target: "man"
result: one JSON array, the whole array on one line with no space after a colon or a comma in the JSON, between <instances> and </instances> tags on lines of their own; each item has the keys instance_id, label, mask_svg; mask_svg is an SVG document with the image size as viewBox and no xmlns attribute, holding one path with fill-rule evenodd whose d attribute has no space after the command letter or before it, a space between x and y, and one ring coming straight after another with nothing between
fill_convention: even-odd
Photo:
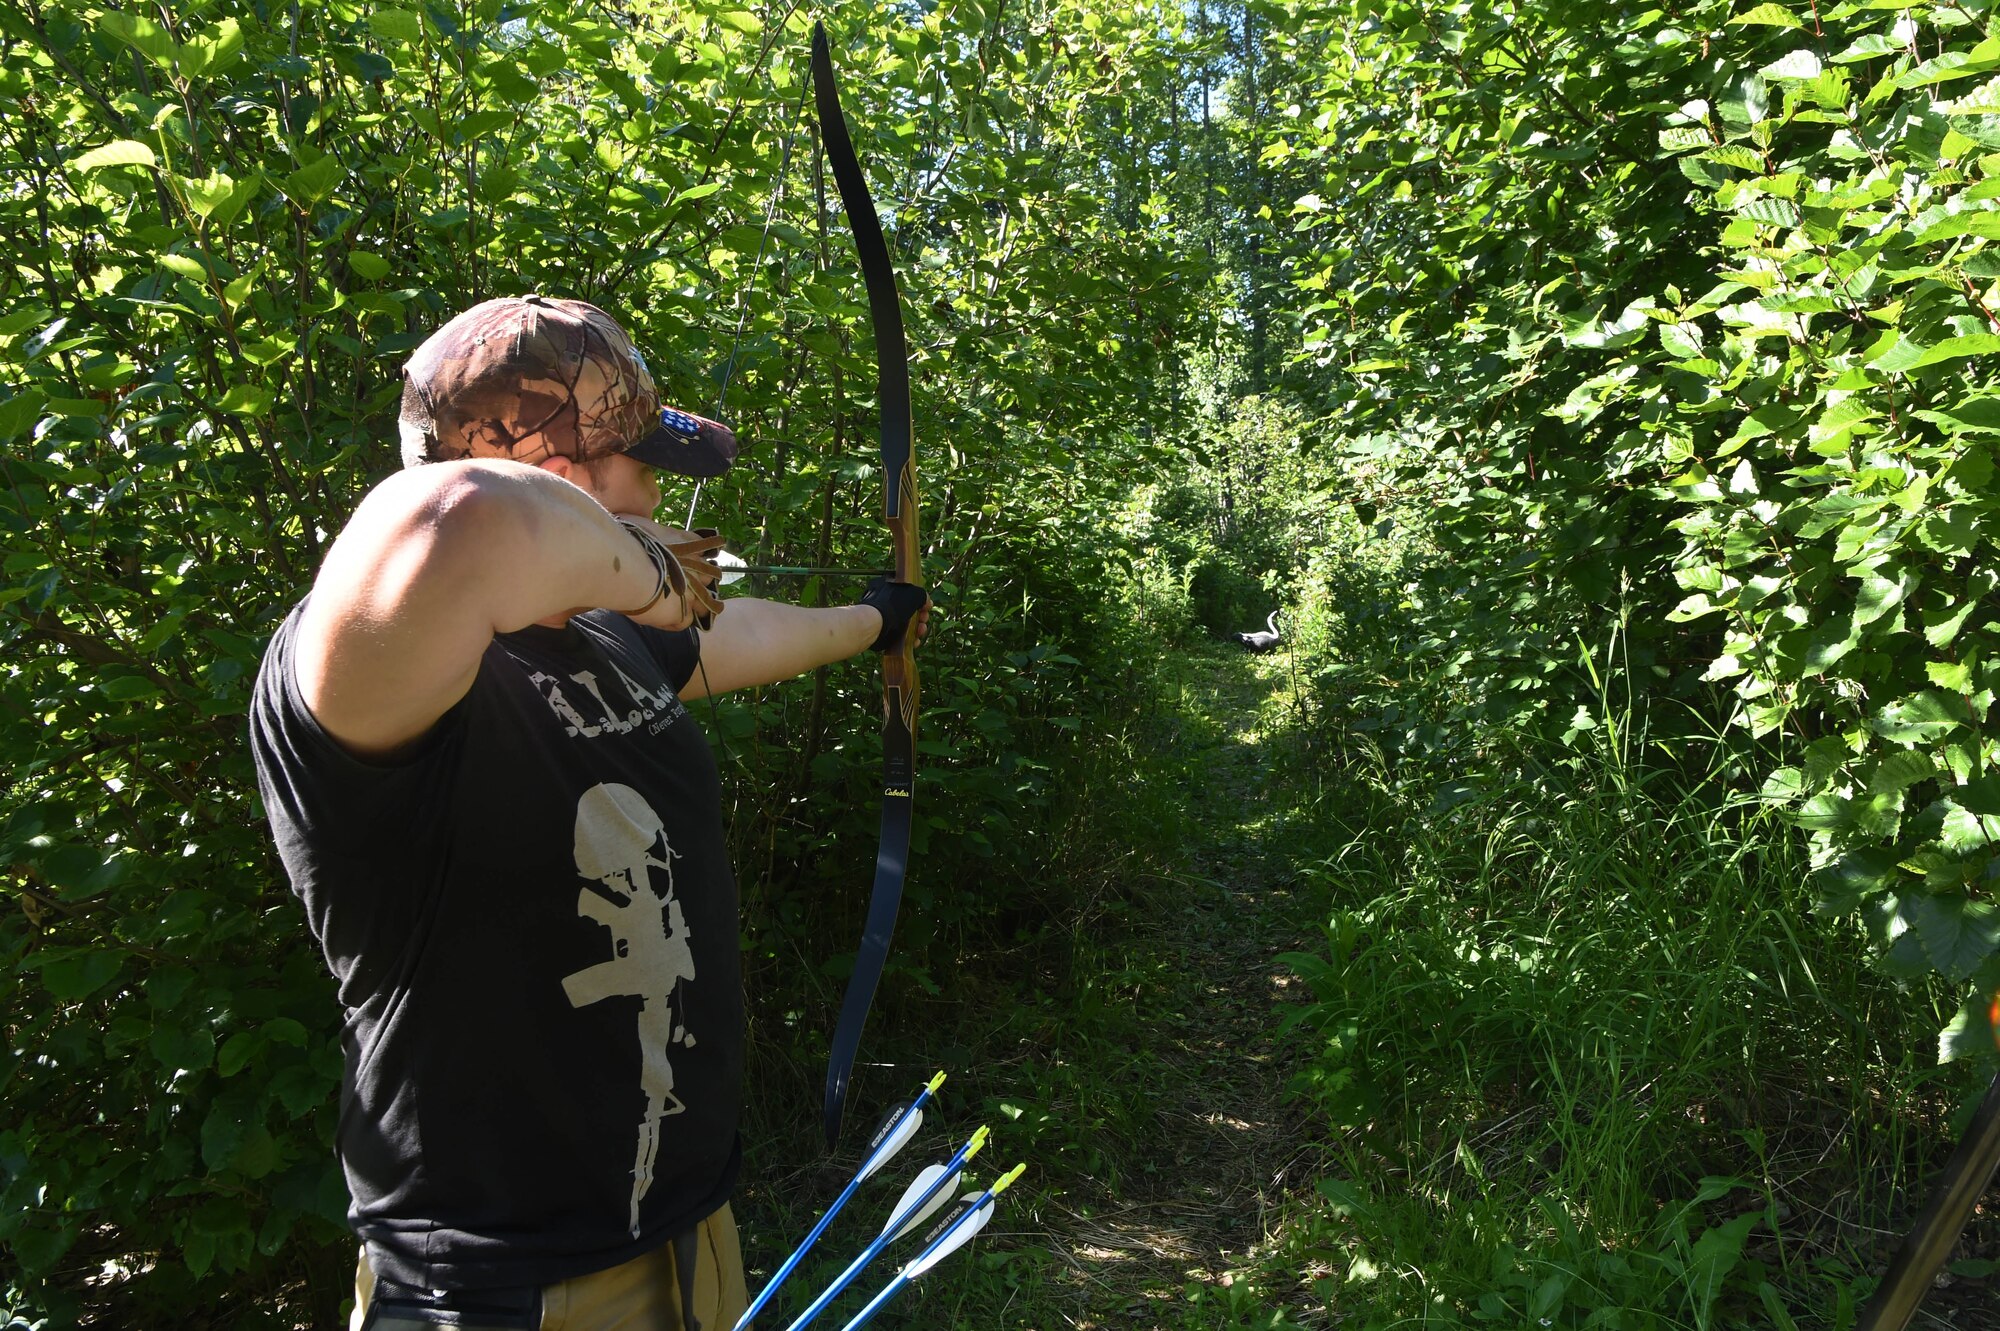
<instances>
[{"instance_id":1,"label":"man","mask_svg":"<svg viewBox=\"0 0 2000 1331\"><path fill-rule=\"evenodd\" d=\"M721 544L656 525L659 468L695 477L722 474L736 447L723 426L662 407L645 363L607 313L582 302L531 297L485 302L443 326L407 363L400 426L406 468L372 490L330 549L312 590L274 634L252 698L252 749L273 834L345 1006L346 1067L338 1143L361 1240L354 1328L730 1328L747 1301L728 1199L738 1171L742 1017L736 892L725 854L716 764L683 701L796 675L927 626L922 589L879 581L857 606L811 610L756 600L713 601L711 552Z\"/></svg>"}]
</instances>

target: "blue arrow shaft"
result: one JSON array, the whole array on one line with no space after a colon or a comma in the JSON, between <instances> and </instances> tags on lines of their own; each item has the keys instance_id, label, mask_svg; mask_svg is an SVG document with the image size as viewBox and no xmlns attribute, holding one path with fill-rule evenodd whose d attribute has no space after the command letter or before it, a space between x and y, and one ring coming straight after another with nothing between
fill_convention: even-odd
<instances>
[{"instance_id":1,"label":"blue arrow shaft","mask_svg":"<svg viewBox=\"0 0 2000 1331\"><path fill-rule=\"evenodd\" d=\"M912 1267L922 1263L950 1241L960 1227L970 1222L994 1196L990 1188L967 1205L956 1220L914 1259L903 1267L889 1284L844 1327L842 1331L857 1331L874 1317L912 1278L906 1274Z\"/></svg>"},{"instance_id":2,"label":"blue arrow shaft","mask_svg":"<svg viewBox=\"0 0 2000 1331\"><path fill-rule=\"evenodd\" d=\"M843 1331L856 1331L872 1319L908 1282L908 1277L900 1274L847 1324Z\"/></svg>"},{"instance_id":3,"label":"blue arrow shaft","mask_svg":"<svg viewBox=\"0 0 2000 1331\"><path fill-rule=\"evenodd\" d=\"M806 1238L784 1262L735 1325L735 1331L742 1331L769 1302L802 1261L838 1214L869 1175L878 1156L890 1147L895 1127L921 1108L930 1096L930 1088L926 1085L903 1113L892 1120L880 1146L868 1156L833 1204L820 1219Z\"/></svg>"},{"instance_id":4,"label":"blue arrow shaft","mask_svg":"<svg viewBox=\"0 0 2000 1331\"><path fill-rule=\"evenodd\" d=\"M812 1321L857 1278L860 1272L897 1236L897 1232L908 1216L916 1214L941 1190L951 1184L958 1176L964 1160L973 1146L969 1140L946 1165L943 1173L910 1204L893 1216L881 1234L814 1301L786 1330L799 1331Z\"/></svg>"}]
</instances>

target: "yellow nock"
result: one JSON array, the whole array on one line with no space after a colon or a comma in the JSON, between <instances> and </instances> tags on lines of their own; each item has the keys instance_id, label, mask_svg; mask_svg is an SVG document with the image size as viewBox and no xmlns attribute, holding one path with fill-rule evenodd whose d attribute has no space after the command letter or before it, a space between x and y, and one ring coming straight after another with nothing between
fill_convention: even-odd
<instances>
[{"instance_id":1,"label":"yellow nock","mask_svg":"<svg viewBox=\"0 0 2000 1331\"><path fill-rule=\"evenodd\" d=\"M990 1129L982 1125L973 1135L968 1144L964 1157L964 1162L969 1162L983 1147L989 1135Z\"/></svg>"},{"instance_id":2,"label":"yellow nock","mask_svg":"<svg viewBox=\"0 0 2000 1331\"><path fill-rule=\"evenodd\" d=\"M936 1073L927 1086L927 1091L934 1095L946 1079L946 1074L942 1070Z\"/></svg>"},{"instance_id":3,"label":"yellow nock","mask_svg":"<svg viewBox=\"0 0 2000 1331\"><path fill-rule=\"evenodd\" d=\"M1025 1163L1020 1163L996 1182L989 1191L991 1196L997 1196L1004 1191L1025 1172L1026 1167Z\"/></svg>"}]
</instances>

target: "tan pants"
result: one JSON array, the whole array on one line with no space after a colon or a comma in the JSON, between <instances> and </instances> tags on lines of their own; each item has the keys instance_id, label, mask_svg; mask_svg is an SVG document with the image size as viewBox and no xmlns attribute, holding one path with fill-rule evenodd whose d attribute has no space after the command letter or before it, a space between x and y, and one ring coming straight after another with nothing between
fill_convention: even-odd
<instances>
[{"instance_id":1,"label":"tan pants","mask_svg":"<svg viewBox=\"0 0 2000 1331\"><path fill-rule=\"evenodd\" d=\"M680 1281L671 1243L615 1267L543 1287L540 1331L685 1331L679 1304ZM695 1314L703 1331L730 1331L749 1303L737 1231L728 1205L700 1224L694 1288ZM376 1283L364 1249L357 1266L354 1311L349 1323L350 1331L361 1331Z\"/></svg>"}]
</instances>

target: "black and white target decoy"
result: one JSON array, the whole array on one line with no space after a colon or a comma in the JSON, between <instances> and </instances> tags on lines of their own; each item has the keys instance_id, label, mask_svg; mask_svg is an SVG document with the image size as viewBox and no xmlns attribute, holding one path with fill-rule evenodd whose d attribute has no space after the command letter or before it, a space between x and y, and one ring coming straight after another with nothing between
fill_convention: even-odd
<instances>
[{"instance_id":1,"label":"black and white target decoy","mask_svg":"<svg viewBox=\"0 0 2000 1331\"><path fill-rule=\"evenodd\" d=\"M1249 652L1267 652L1273 650L1282 641L1278 626L1279 611L1274 610L1267 619L1266 630L1248 633L1239 633L1234 636Z\"/></svg>"}]
</instances>

